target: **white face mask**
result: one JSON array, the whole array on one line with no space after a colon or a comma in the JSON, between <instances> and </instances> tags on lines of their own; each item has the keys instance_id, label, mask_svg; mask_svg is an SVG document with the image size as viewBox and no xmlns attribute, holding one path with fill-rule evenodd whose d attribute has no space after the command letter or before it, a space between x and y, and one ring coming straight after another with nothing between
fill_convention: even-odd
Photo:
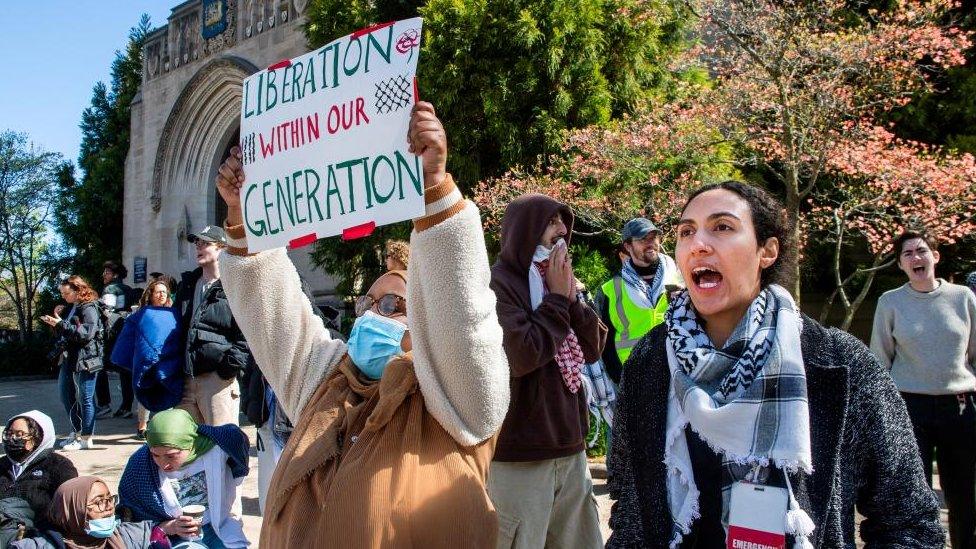
<instances>
[{"instance_id":1,"label":"white face mask","mask_svg":"<svg viewBox=\"0 0 976 549\"><path fill-rule=\"evenodd\" d=\"M539 262L547 260L550 257L552 250L541 245L537 245L537 246L532 259L533 262Z\"/></svg>"}]
</instances>

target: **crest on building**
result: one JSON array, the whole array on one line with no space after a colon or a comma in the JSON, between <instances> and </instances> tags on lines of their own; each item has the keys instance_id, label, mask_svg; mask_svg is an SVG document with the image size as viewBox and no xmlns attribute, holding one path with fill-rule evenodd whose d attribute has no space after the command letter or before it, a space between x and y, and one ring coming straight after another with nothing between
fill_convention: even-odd
<instances>
[{"instance_id":1,"label":"crest on building","mask_svg":"<svg viewBox=\"0 0 976 549\"><path fill-rule=\"evenodd\" d=\"M207 40L211 39L223 33L228 28L228 7L227 0L202 0L201 19L202 17L202 37Z\"/></svg>"}]
</instances>

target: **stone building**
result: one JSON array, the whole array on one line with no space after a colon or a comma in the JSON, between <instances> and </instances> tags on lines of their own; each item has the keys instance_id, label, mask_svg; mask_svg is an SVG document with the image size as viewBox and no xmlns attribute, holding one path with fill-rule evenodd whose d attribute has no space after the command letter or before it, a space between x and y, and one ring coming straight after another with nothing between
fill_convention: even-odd
<instances>
[{"instance_id":1,"label":"stone building","mask_svg":"<svg viewBox=\"0 0 976 549\"><path fill-rule=\"evenodd\" d=\"M145 44L142 86L131 107L131 138L125 173L123 259L134 275L159 271L176 276L195 267L194 252L185 235L209 224L221 224L227 210L212 184L219 165L238 140L243 78L282 59L295 57L308 51L302 25L308 0L189 0L173 8L167 24L149 34ZM288 252L310 285L319 303L329 301L335 285L322 271L312 272L307 248ZM143 285L135 276L129 284Z\"/></svg>"}]
</instances>

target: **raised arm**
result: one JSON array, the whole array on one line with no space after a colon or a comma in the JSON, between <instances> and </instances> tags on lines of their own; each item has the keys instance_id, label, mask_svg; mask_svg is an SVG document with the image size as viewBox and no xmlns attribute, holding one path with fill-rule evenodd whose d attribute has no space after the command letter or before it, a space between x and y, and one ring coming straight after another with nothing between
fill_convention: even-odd
<instances>
[{"instance_id":1,"label":"raised arm","mask_svg":"<svg viewBox=\"0 0 976 549\"><path fill-rule=\"evenodd\" d=\"M221 281L233 314L259 367L270 384L289 417L298 418L303 408L317 388L348 350L345 343L332 337L319 318L313 313L312 306L302 289L298 273L283 248L252 254L248 253L238 191L245 178L239 162L240 152L235 146L230 157L223 164L217 177L217 188L228 205L226 226L229 248L220 258Z\"/></svg>"},{"instance_id":2,"label":"raised arm","mask_svg":"<svg viewBox=\"0 0 976 549\"><path fill-rule=\"evenodd\" d=\"M463 445L474 445L493 436L501 427L509 405L509 373L502 342L502 334L495 311L495 296L489 287L490 274L481 220L475 204L464 200L446 169L447 142L443 128L430 103L419 103L414 107L408 139L411 151L421 156L424 168L426 215L414 221L414 230L411 236L411 258L408 271L408 318L413 347L414 367L428 411L453 438Z\"/></svg>"},{"instance_id":3,"label":"raised arm","mask_svg":"<svg viewBox=\"0 0 976 549\"><path fill-rule=\"evenodd\" d=\"M411 240L411 257L408 275L408 313L416 374L429 411L455 440L464 445L474 445L494 435L503 422L509 404L509 371L502 343L502 333L495 311L495 294L489 289L490 273L480 218L475 204L463 200L449 175L441 185L427 189L427 216L416 221ZM446 197L448 204L439 201L437 197ZM447 207L438 212L439 204Z\"/></svg>"}]
</instances>

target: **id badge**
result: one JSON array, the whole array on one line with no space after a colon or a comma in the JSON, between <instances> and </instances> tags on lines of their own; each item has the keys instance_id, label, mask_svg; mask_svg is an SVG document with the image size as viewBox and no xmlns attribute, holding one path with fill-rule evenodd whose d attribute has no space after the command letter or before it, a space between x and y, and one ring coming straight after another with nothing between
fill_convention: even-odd
<instances>
[{"instance_id":1,"label":"id badge","mask_svg":"<svg viewBox=\"0 0 976 549\"><path fill-rule=\"evenodd\" d=\"M727 549L785 549L785 520L788 507L788 490L782 488L744 482L735 482L731 489L729 517L729 528L727 538Z\"/></svg>"}]
</instances>

